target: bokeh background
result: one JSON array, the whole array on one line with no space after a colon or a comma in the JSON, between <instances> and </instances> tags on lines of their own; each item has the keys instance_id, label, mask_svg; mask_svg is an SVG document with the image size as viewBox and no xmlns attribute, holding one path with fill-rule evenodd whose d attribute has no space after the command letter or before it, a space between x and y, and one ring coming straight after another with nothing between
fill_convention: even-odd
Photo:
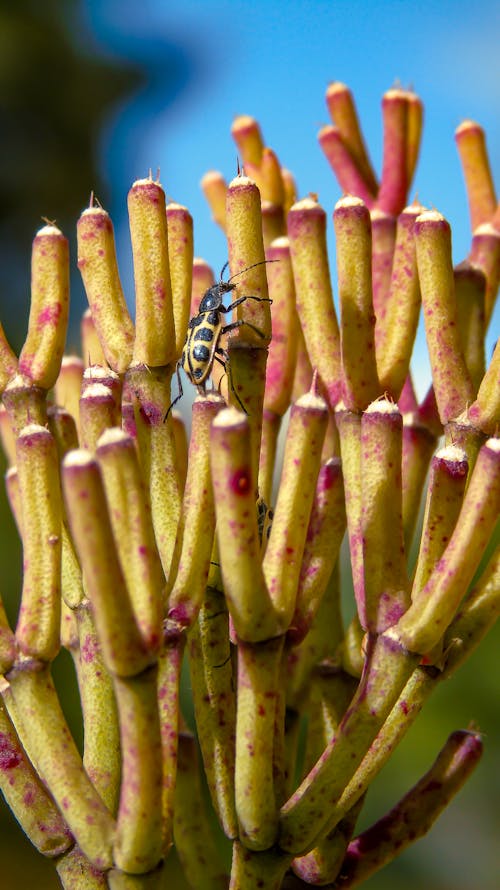
<instances>
[{"instance_id":1,"label":"bokeh background","mask_svg":"<svg viewBox=\"0 0 500 890\"><path fill-rule=\"evenodd\" d=\"M466 200L453 132L463 118L474 118L485 128L496 183L500 183L499 55L500 7L494 0L421 2L353 0L83 0L0 0L0 315L11 343L18 349L24 337L28 311L31 239L45 217L56 220L72 243L72 303L70 345L77 346L79 319L86 303L76 267L75 222L93 190L114 219L124 290L132 298L132 270L125 197L132 181L158 169L168 197L188 206L195 220L195 253L207 259L218 273L226 258L225 238L212 222L198 184L203 173L215 167L229 180L236 174L236 151L228 130L235 114L248 113L259 119L266 141L296 176L300 197L315 191L328 213L333 264L332 210L340 191L317 144L316 133L328 119L323 93L330 80L342 80L352 88L375 167L380 168L382 141L380 106L382 93L396 83L414 87L425 103L425 125L420 161L413 190L422 204L439 209L452 223L455 262L464 258L471 242ZM429 836L365 885L370 890L398 888L409 890L498 890L500 870L499 828L500 770L499 633L497 628L456 678L440 689L370 793L365 823L382 814L428 767L450 731L474 721L485 733L486 754L480 768ZM6 890L22 887L57 888L52 867L33 853L4 807L0 812L0 884ZM13 621L16 612L21 554L1 491L0 587ZM56 666L65 706L81 741L71 663L63 657ZM419 332L413 368L419 393L423 393L429 381L423 332ZM489 352L499 332L498 310L489 329Z\"/></svg>"}]
</instances>

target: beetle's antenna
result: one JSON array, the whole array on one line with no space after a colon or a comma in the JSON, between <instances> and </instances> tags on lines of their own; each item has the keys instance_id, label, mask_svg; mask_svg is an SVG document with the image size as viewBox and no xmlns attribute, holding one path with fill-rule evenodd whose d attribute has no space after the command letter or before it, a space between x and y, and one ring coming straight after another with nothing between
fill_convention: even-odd
<instances>
[{"instance_id":1,"label":"beetle's antenna","mask_svg":"<svg viewBox=\"0 0 500 890\"><path fill-rule=\"evenodd\" d=\"M226 262L222 268L220 275L220 280L222 283L223 279L223 276L226 269L227 269L229 265L229 261L226 261Z\"/></svg>"},{"instance_id":2,"label":"beetle's antenna","mask_svg":"<svg viewBox=\"0 0 500 890\"><path fill-rule=\"evenodd\" d=\"M275 259L267 259L269 260L260 261L253 264L241 270L233 275L228 279L228 283L238 276L243 274L253 268L260 265L270 263L278 262L281 260ZM229 264L227 262L224 268Z\"/></svg>"}]
</instances>

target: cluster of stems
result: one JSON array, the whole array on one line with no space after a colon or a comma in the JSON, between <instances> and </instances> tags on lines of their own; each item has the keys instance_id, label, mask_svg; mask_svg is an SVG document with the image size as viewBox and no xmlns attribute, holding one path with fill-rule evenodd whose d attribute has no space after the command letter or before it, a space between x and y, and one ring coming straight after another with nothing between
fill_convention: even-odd
<instances>
[{"instance_id":1,"label":"cluster of stems","mask_svg":"<svg viewBox=\"0 0 500 890\"><path fill-rule=\"evenodd\" d=\"M129 313L119 278L111 219L93 202L78 221L78 262L89 304L81 326L83 358L63 355L68 314L68 251L66 239L52 223L39 230L33 243L31 308L27 338L17 358L0 328L1 436L9 464L5 483L23 546L23 583L15 630L0 607L0 787L23 829L41 853L52 858L65 890L139 890L175 886L179 860L187 887L211 890L297 889L308 885L354 888L426 832L478 763L483 744L477 731L454 731L423 778L378 822L355 837L356 823L368 788L439 682L453 673L480 641L500 613L500 550L494 536L500 502L500 345L486 368L484 341L500 278L500 223L482 130L469 120L455 134L465 175L473 233L469 257L453 268L449 223L437 212L406 202L418 155L422 122L422 106L415 93L393 88L383 98L384 153L380 181L372 170L349 89L337 82L326 93L333 124L321 129L319 142L345 193L334 209L340 315L334 306L326 244L326 213L313 196L297 201L294 182L249 116L236 118L232 130L245 171L227 185L219 173L207 173L202 184L214 216L227 235L229 267L242 300L235 311L240 324L225 338L226 368L211 367L212 385L197 387L189 439L181 415L168 409L188 324L215 278L208 264L193 256L193 221L186 207L166 202L162 186L150 177L133 183L128 199L135 282L135 322ZM83 754L76 747L60 706L50 667L62 645L72 654L80 694L84 729ZM410 360L422 305L433 384L420 404L413 389ZM342 620L340 546L348 537L356 617ZM189 665L197 737L184 719L178 685L184 658ZM214 834L216 819L233 848L231 865L221 860ZM422 498L426 506L416 565L408 560ZM277 456L281 426L285 444L280 468ZM200 782L204 770L213 813Z\"/></svg>"}]
</instances>

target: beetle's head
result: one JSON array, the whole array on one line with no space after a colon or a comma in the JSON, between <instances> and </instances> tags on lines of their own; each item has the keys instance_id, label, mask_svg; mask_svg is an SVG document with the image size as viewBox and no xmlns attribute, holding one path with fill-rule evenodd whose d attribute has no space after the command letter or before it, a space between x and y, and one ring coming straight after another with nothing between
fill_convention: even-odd
<instances>
[{"instance_id":1,"label":"beetle's head","mask_svg":"<svg viewBox=\"0 0 500 890\"><path fill-rule=\"evenodd\" d=\"M213 285L206 291L199 304L199 312L202 313L214 310L220 309L224 295L230 292L236 288L236 284L221 281L218 283Z\"/></svg>"}]
</instances>

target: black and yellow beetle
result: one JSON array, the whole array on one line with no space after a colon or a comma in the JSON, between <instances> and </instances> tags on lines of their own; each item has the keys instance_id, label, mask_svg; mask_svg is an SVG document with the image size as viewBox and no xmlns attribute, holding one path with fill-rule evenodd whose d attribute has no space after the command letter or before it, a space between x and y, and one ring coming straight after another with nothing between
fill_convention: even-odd
<instances>
[{"instance_id":1,"label":"black and yellow beetle","mask_svg":"<svg viewBox=\"0 0 500 890\"><path fill-rule=\"evenodd\" d=\"M256 502L257 516L257 524L258 532L261 548L261 557L264 556L267 545L269 539L274 516L274 512L266 503L262 497L259 497Z\"/></svg>"},{"instance_id":2,"label":"black and yellow beetle","mask_svg":"<svg viewBox=\"0 0 500 890\"><path fill-rule=\"evenodd\" d=\"M273 302L269 298L247 295L241 296L225 308L223 304L224 295L233 291L237 286L232 280L258 265L277 260L265 260L249 266L224 281L223 276L228 265L228 261L222 268L219 282L211 286L204 294L199 305L198 314L190 319L186 338L181 357L177 363L176 371L179 391L177 396L172 402L165 416L165 421L176 403L182 398L183 392L180 370L182 368L193 385L197 387L199 392L205 392L205 384L215 361L219 362L227 371L231 388L243 411L246 411L233 386L228 353L220 345L220 337L244 325L250 328L263 339L264 335L253 323L241 319L223 325L223 315L227 314L247 300L262 302Z\"/></svg>"}]
</instances>

